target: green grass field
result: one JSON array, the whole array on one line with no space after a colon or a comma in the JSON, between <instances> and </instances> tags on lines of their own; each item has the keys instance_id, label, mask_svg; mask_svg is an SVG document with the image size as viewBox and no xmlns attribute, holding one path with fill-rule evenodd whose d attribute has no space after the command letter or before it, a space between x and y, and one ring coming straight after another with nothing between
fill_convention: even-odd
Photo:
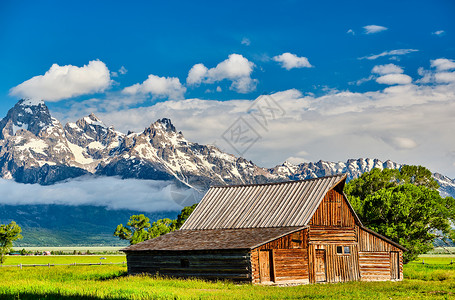
<instances>
[{"instance_id":1,"label":"green grass field","mask_svg":"<svg viewBox=\"0 0 455 300\"><path fill-rule=\"evenodd\" d=\"M93 253L96 252L115 252L123 248L125 248L125 246L119 246L113 247L115 246L91 247L76 246L72 247L73 246L65 247L38 247L34 246L36 247L14 247L15 252L16 251L21 251L19 250L24 249L28 251L40 251L38 252L47 251L54 251L73 252L74 250L84 252L89 251Z\"/></svg>"},{"instance_id":2,"label":"green grass field","mask_svg":"<svg viewBox=\"0 0 455 300\"><path fill-rule=\"evenodd\" d=\"M247 284L238 284L227 282L208 282L200 280L182 280L162 278L158 278L151 276L126 276L126 266L122 265L88 266L67 266L23 268L13 267L5 267L0 269L0 299L164 299L294 299L298 298L315 299L455 299L455 265L449 264L453 256L446 257L438 256L424 256L425 264L421 264L421 260L405 265L405 279L401 282L353 282L338 284L320 284L285 287L267 286L255 286ZM63 262L76 256L55 256L55 262ZM11 263L12 258L17 259L29 259L29 257L8 257L7 264ZM113 260L123 259L123 256L112 256ZM84 259L98 258L101 256L91 256ZM31 257L35 259L41 259L47 257ZM32 264L38 262L31 259Z\"/></svg>"},{"instance_id":3,"label":"green grass field","mask_svg":"<svg viewBox=\"0 0 455 300\"><path fill-rule=\"evenodd\" d=\"M8 256L5 265L32 264L56 264L93 263L97 263L101 262L102 264L113 263L117 263L126 262L126 255L55 255L45 256L39 255L41 256ZM100 259L104 257L106 259Z\"/></svg>"}]
</instances>

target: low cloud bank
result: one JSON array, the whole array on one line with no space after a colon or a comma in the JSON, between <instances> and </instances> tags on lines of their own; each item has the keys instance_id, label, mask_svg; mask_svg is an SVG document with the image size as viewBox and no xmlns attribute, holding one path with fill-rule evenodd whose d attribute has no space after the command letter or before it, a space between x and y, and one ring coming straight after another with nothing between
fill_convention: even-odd
<instances>
[{"instance_id":1,"label":"low cloud bank","mask_svg":"<svg viewBox=\"0 0 455 300\"><path fill-rule=\"evenodd\" d=\"M146 212L169 211L180 211L185 205L190 205L200 200L200 196L187 189L177 186L173 182L167 181L161 181L130 179L122 179L115 177L93 177L89 176L79 178L49 186L42 186L38 184L24 184L15 182L11 180L0 179L0 204L13 205L29 205L46 204L69 205L73 206L84 205L88 205L103 206L109 209L120 209L137 210Z\"/></svg>"}]
</instances>

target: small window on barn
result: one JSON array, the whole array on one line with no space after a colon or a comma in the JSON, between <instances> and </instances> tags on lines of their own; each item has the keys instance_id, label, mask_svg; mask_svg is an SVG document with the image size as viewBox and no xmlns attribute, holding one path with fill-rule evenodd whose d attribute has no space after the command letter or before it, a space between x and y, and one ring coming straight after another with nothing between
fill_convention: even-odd
<instances>
[{"instance_id":1,"label":"small window on barn","mask_svg":"<svg viewBox=\"0 0 455 300\"><path fill-rule=\"evenodd\" d=\"M343 254L343 247L341 246L337 246L337 254Z\"/></svg>"},{"instance_id":2,"label":"small window on barn","mask_svg":"<svg viewBox=\"0 0 455 300\"><path fill-rule=\"evenodd\" d=\"M302 246L303 241L301 240L301 236L300 232L296 232L291 235L291 248L301 248Z\"/></svg>"},{"instance_id":3,"label":"small window on barn","mask_svg":"<svg viewBox=\"0 0 455 300\"><path fill-rule=\"evenodd\" d=\"M336 253L342 255L342 254L349 255L350 253L350 246L337 246L336 251Z\"/></svg>"},{"instance_id":4,"label":"small window on barn","mask_svg":"<svg viewBox=\"0 0 455 300\"><path fill-rule=\"evenodd\" d=\"M183 268L188 268L189 266L189 260L187 259L181 259L180 261L182 269Z\"/></svg>"}]
</instances>

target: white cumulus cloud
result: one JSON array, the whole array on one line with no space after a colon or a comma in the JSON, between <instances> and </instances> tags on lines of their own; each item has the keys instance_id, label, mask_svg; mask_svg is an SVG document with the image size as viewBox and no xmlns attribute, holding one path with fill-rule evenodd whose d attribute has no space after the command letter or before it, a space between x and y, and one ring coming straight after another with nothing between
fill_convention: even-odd
<instances>
[{"instance_id":1,"label":"white cumulus cloud","mask_svg":"<svg viewBox=\"0 0 455 300\"><path fill-rule=\"evenodd\" d=\"M35 99L42 99L51 102L91 93L102 92L110 86L111 82L109 69L102 61L94 60L83 66L79 67L71 65L60 66L54 63L49 70L43 75L36 76L14 87L10 91L10 95Z\"/></svg>"},{"instance_id":2,"label":"white cumulus cloud","mask_svg":"<svg viewBox=\"0 0 455 300\"><path fill-rule=\"evenodd\" d=\"M455 82L455 71L451 71L455 69L455 61L451 59L443 58L439 58L431 61L430 60L430 64L433 69L427 70L422 67L418 68L418 74L423 77L416 82L423 83L439 83L444 84L451 83Z\"/></svg>"},{"instance_id":3,"label":"white cumulus cloud","mask_svg":"<svg viewBox=\"0 0 455 300\"><path fill-rule=\"evenodd\" d=\"M195 65L191 68L189 72L186 80L187 84L192 85L197 85L201 83L205 78L207 74L208 70L208 68L206 67L201 63Z\"/></svg>"},{"instance_id":4,"label":"white cumulus cloud","mask_svg":"<svg viewBox=\"0 0 455 300\"><path fill-rule=\"evenodd\" d=\"M246 58L239 54L230 54L228 58L220 63L215 67L209 69L200 63L193 66L190 70L186 81L188 85L197 85L201 83L215 83L226 79L232 81L231 89L241 93L247 93L254 90L256 87L257 80L251 78L251 74L255 65Z\"/></svg>"},{"instance_id":5,"label":"white cumulus cloud","mask_svg":"<svg viewBox=\"0 0 455 300\"><path fill-rule=\"evenodd\" d=\"M311 68L312 66L306 57L298 57L297 55L287 52L280 55L273 57L273 60L280 63L282 67L288 70L295 68Z\"/></svg>"},{"instance_id":6,"label":"white cumulus cloud","mask_svg":"<svg viewBox=\"0 0 455 300\"><path fill-rule=\"evenodd\" d=\"M441 58L433 60L430 61L432 67L436 68L437 71L445 71L453 69L455 69L455 61L451 59Z\"/></svg>"},{"instance_id":7,"label":"white cumulus cloud","mask_svg":"<svg viewBox=\"0 0 455 300\"><path fill-rule=\"evenodd\" d=\"M435 80L438 83L455 83L455 72L441 72L434 74Z\"/></svg>"},{"instance_id":8,"label":"white cumulus cloud","mask_svg":"<svg viewBox=\"0 0 455 300\"><path fill-rule=\"evenodd\" d=\"M133 95L141 94L146 95L150 94L155 98L183 99L186 88L181 84L179 79L175 77L161 77L151 74L150 74L146 80L142 83L138 83L123 89L122 93L126 94Z\"/></svg>"},{"instance_id":9,"label":"white cumulus cloud","mask_svg":"<svg viewBox=\"0 0 455 300\"><path fill-rule=\"evenodd\" d=\"M377 83L390 85L401 84L409 84L412 82L412 78L410 76L403 74L389 74L378 77L376 80Z\"/></svg>"},{"instance_id":10,"label":"white cumulus cloud","mask_svg":"<svg viewBox=\"0 0 455 300\"><path fill-rule=\"evenodd\" d=\"M380 75L393 74L398 74L403 73L403 69L400 67L394 64L387 64L385 65L377 65L373 67L372 72Z\"/></svg>"},{"instance_id":11,"label":"white cumulus cloud","mask_svg":"<svg viewBox=\"0 0 455 300\"><path fill-rule=\"evenodd\" d=\"M372 34L384 31L388 29L387 27L376 25L368 25L363 27L365 31L365 34Z\"/></svg>"}]
</instances>

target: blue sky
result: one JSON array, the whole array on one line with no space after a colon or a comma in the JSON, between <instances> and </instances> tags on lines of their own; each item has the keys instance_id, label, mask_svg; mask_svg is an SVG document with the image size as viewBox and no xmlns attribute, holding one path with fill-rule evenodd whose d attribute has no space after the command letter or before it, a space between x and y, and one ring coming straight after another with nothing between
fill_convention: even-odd
<instances>
[{"instance_id":1,"label":"blue sky","mask_svg":"<svg viewBox=\"0 0 455 300\"><path fill-rule=\"evenodd\" d=\"M199 1L93 1L7 1L0 2L0 115L4 115L22 96L44 98L54 115L63 121L74 120L92 111L120 130L141 130L157 118L170 117L189 140L204 143L214 143L229 152L234 152L220 137L229 124L235 120L252 101L262 94L272 94L286 111L286 115L261 134L262 139L244 155L260 165L269 167L287 160L294 162L325 160L335 161L361 157L371 157L403 163L421 164L455 178L455 141L450 130L455 124L451 116L455 111L454 64L455 52L455 1L248 1L205 2ZM65 78L67 70L73 70L76 75ZM55 63L54 72L49 71Z\"/></svg>"}]
</instances>

